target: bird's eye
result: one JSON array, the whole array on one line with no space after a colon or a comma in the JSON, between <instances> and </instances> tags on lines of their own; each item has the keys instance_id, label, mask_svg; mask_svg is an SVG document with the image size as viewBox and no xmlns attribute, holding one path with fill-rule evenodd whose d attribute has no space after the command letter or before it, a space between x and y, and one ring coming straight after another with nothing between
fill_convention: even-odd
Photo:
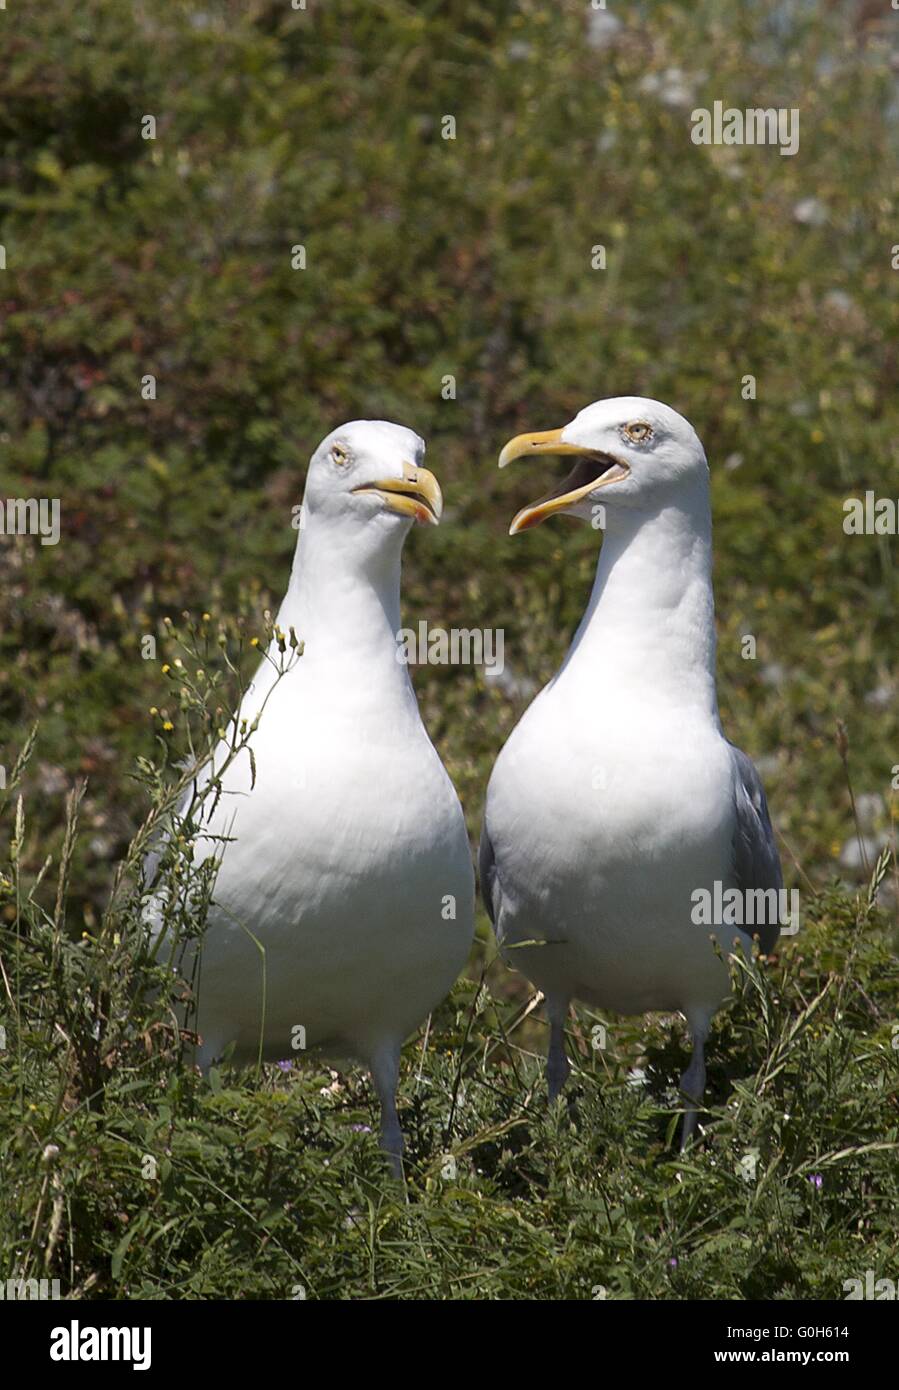
<instances>
[{"instance_id":1,"label":"bird's eye","mask_svg":"<svg viewBox=\"0 0 899 1390\"><path fill-rule=\"evenodd\" d=\"M652 434L652 427L647 423L638 421L629 423L624 428L624 432L627 438L634 442L640 443L645 442L651 438Z\"/></svg>"},{"instance_id":2,"label":"bird's eye","mask_svg":"<svg viewBox=\"0 0 899 1390\"><path fill-rule=\"evenodd\" d=\"M349 455L344 447L335 443L331 448L331 457L333 462L337 465L343 468L348 463Z\"/></svg>"}]
</instances>

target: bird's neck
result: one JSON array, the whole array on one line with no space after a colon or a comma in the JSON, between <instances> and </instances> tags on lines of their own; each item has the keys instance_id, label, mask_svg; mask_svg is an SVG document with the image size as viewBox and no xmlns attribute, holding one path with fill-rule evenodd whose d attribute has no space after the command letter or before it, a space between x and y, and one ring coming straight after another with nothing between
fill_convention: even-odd
<instances>
[{"instance_id":1,"label":"bird's neck","mask_svg":"<svg viewBox=\"0 0 899 1390\"><path fill-rule=\"evenodd\" d=\"M400 624L401 542L368 549L360 542L358 527L343 534L338 526L323 525L314 517L308 517L299 538L289 586L276 620L285 633L293 626L299 639L306 644L302 662L308 667L326 665L335 683L341 678L364 683L381 697L387 687L406 695L412 693L406 667L397 658L397 634Z\"/></svg>"},{"instance_id":2,"label":"bird's neck","mask_svg":"<svg viewBox=\"0 0 899 1390\"><path fill-rule=\"evenodd\" d=\"M589 605L574 640L568 661L580 671L586 663L598 685L625 702L630 693L676 705L698 708L717 719L714 605L711 575L711 520L707 486L698 488L652 514L607 508L607 526Z\"/></svg>"}]
</instances>

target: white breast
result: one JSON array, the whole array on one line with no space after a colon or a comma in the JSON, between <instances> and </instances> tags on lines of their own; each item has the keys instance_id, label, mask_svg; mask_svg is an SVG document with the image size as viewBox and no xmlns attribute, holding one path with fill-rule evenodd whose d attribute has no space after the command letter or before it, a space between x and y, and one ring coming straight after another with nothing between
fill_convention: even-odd
<instances>
[{"instance_id":1,"label":"white breast","mask_svg":"<svg viewBox=\"0 0 899 1390\"><path fill-rule=\"evenodd\" d=\"M238 1058L257 1055L265 980L264 1056L290 1056L293 1031L300 1024L308 1047L323 1045L366 1056L383 1036L405 1038L448 990L466 961L471 937L473 886L469 846L462 812L449 779L418 718L362 700L323 710L312 671L299 666L275 692L254 740L258 782L249 792L249 758L242 758L230 775L210 831L235 837L224 853L204 948L198 1025L208 1051L234 1040ZM287 738L288 720L297 737Z\"/></svg>"}]
</instances>

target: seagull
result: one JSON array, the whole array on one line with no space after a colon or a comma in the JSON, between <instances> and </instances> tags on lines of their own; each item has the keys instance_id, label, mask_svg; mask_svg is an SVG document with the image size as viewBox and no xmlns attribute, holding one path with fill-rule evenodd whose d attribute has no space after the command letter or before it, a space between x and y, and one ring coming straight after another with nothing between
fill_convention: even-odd
<instances>
[{"instance_id":1,"label":"seagull","mask_svg":"<svg viewBox=\"0 0 899 1390\"><path fill-rule=\"evenodd\" d=\"M381 1141L395 1175L402 1177L403 1140L395 1105L401 1045L448 992L466 963L473 935L474 873L465 820L455 789L423 725L407 667L399 654L401 550L413 523L438 524L443 502L437 479L422 464L425 444L412 430L384 421L353 421L328 434L310 460L290 583L276 618L275 634L294 631L304 650L279 679L276 635L235 717L250 729L249 748L223 773L221 795L207 797L197 858L214 853L220 858L202 948L196 1026L201 1039L197 1060L204 1070L232 1044L234 1062L283 1059L307 1048L360 1059L370 1069L381 1106ZM221 766L229 746L225 744L212 761Z\"/></svg>"},{"instance_id":2,"label":"seagull","mask_svg":"<svg viewBox=\"0 0 899 1390\"><path fill-rule=\"evenodd\" d=\"M684 1014L692 1037L692 1058L679 1083L686 1100L681 1145L693 1135L705 1088L705 1045L713 1015L731 992L724 952L737 938L750 958L753 936L768 954L779 936L782 873L762 783L752 761L725 738L718 715L708 466L702 443L688 421L665 404L637 396L593 402L562 429L518 435L500 453L499 467L537 455L573 455L573 471L547 496L518 512L509 530L514 536L561 512L591 522L604 536L591 597L563 665L533 701L501 750L490 777L479 856L481 890L503 954L543 992L550 1029L547 1075L550 1100L558 1096L570 1069L564 1046L564 1024L573 998L627 1016L654 1010ZM709 931L709 904L729 904Z\"/></svg>"}]
</instances>

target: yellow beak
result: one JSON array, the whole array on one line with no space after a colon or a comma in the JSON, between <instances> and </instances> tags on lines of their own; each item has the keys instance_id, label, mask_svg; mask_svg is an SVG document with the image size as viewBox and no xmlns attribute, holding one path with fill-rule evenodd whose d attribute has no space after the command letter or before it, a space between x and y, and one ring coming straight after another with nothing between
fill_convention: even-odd
<instances>
[{"instance_id":1,"label":"yellow beak","mask_svg":"<svg viewBox=\"0 0 899 1390\"><path fill-rule=\"evenodd\" d=\"M562 442L563 428L548 431L525 433L516 436L506 444L499 455L498 466L504 468L514 461L527 455L548 454L556 455L573 454L583 455L590 452L582 446Z\"/></svg>"},{"instance_id":2,"label":"yellow beak","mask_svg":"<svg viewBox=\"0 0 899 1390\"><path fill-rule=\"evenodd\" d=\"M588 496L600 487L627 477L630 471L628 465L619 459L578 444L562 441L563 428L548 431L520 434L506 444L499 456L499 467L503 468L517 459L534 455L575 455L580 459L565 480L550 494L518 512L512 521L509 533L513 535L537 525L552 515L564 510Z\"/></svg>"},{"instance_id":3,"label":"yellow beak","mask_svg":"<svg viewBox=\"0 0 899 1390\"><path fill-rule=\"evenodd\" d=\"M402 479L390 479L376 480L353 489L354 493L375 493L388 509L398 514L411 517L417 522L438 525L443 509L443 499L439 484L434 474L426 469L404 462Z\"/></svg>"}]
</instances>

